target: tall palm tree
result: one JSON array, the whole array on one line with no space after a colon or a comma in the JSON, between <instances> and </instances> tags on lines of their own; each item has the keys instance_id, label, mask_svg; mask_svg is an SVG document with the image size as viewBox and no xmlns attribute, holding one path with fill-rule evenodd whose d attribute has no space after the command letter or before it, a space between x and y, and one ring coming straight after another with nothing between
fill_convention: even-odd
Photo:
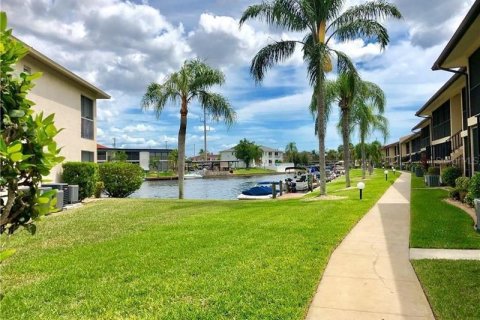
<instances>
[{"instance_id":1,"label":"tall palm tree","mask_svg":"<svg viewBox=\"0 0 480 320\"><path fill-rule=\"evenodd\" d=\"M169 75L162 84L155 83L151 83L148 87L142 99L142 108L147 109L154 108L158 118L168 102L175 103L180 103L180 126L178 136L178 173L179 199L183 199L184 193L183 183L184 181L185 159L185 143L187 123L187 119L189 104L195 100L198 101L202 108L208 111L213 119L217 121L222 120L229 126L233 124L237 115L226 98L219 94L209 91L212 86L221 85L225 82L225 78L222 72L211 67L199 60L186 60L180 70Z\"/></svg>"},{"instance_id":2,"label":"tall palm tree","mask_svg":"<svg viewBox=\"0 0 480 320\"><path fill-rule=\"evenodd\" d=\"M336 102L340 109L340 121L339 125L343 143L343 146L350 146L350 137L351 133L350 126L350 115L354 99L355 99L361 80L357 74L349 72L347 73L342 73L334 80L327 80L325 85L326 97L327 97L326 102L329 104ZM347 189L351 185L349 172L350 166L350 148L343 148L343 156L345 173L346 185Z\"/></svg>"},{"instance_id":3,"label":"tall palm tree","mask_svg":"<svg viewBox=\"0 0 480 320\"><path fill-rule=\"evenodd\" d=\"M382 160L382 147L383 145L378 141L376 140L369 144L368 145L367 149L368 154L369 168L369 174L371 175L373 171L373 164L375 163L379 164Z\"/></svg>"},{"instance_id":4,"label":"tall palm tree","mask_svg":"<svg viewBox=\"0 0 480 320\"><path fill-rule=\"evenodd\" d=\"M275 64L285 60L295 52L296 46L300 45L303 52L303 58L307 65L309 81L314 90L311 101L317 106L317 118L316 125L318 129L320 173L321 177L320 190L321 195L326 194L325 166L325 153L326 109L324 88L325 74L332 69L332 58L336 57L338 71L342 73L346 71L356 72L353 64L346 54L331 47L333 39L341 42L361 38L378 42L383 49L389 42L388 31L377 20L389 17L400 18L401 14L395 6L383 0L370 1L360 5L350 7L345 12L341 12L345 0L270 0L248 7L244 12L240 20L240 26L247 20L257 18L262 20L274 27L284 28L288 31L297 33L304 32L304 38L297 40L280 40L269 44L260 50L252 60L250 71L257 82L261 82L265 76L265 72Z\"/></svg>"},{"instance_id":5,"label":"tall palm tree","mask_svg":"<svg viewBox=\"0 0 480 320\"><path fill-rule=\"evenodd\" d=\"M385 141L389 135L388 119L383 116L386 104L386 99L383 90L377 85L371 82L366 81L362 81L359 90L359 92L353 104L352 118L352 129L356 127L359 135L361 148L362 178L365 179L366 169L366 146L365 142L370 135L375 131L381 132Z\"/></svg>"}]
</instances>

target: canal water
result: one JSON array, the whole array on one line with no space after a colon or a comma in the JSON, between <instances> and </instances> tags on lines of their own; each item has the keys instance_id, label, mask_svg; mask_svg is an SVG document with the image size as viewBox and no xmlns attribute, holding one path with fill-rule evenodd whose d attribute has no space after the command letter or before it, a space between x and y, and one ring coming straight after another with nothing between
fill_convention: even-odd
<instances>
[{"instance_id":1,"label":"canal water","mask_svg":"<svg viewBox=\"0 0 480 320\"><path fill-rule=\"evenodd\" d=\"M284 179L294 175L263 175L261 176L217 178L189 179L184 181L184 192L186 199L226 199L231 200L236 199L239 194L244 190L248 189L256 185L257 182L268 181L284 181ZM136 198L168 198L173 199L178 198L178 181L147 181L143 182L142 187L129 197Z\"/></svg>"}]
</instances>

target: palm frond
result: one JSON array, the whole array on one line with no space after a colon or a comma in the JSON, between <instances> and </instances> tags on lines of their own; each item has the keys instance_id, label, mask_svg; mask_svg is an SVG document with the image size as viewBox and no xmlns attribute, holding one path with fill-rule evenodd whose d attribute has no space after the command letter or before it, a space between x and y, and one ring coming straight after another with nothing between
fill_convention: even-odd
<instances>
[{"instance_id":1,"label":"palm frond","mask_svg":"<svg viewBox=\"0 0 480 320\"><path fill-rule=\"evenodd\" d=\"M190 69L191 78L189 86L191 92L195 93L196 91L203 90L212 86L217 85L222 85L225 81L225 77L222 71L211 67L202 61L197 59L193 59L195 60L190 60L186 63L186 67ZM196 95L194 94L192 97Z\"/></svg>"},{"instance_id":2,"label":"palm frond","mask_svg":"<svg viewBox=\"0 0 480 320\"><path fill-rule=\"evenodd\" d=\"M303 55L304 59L307 63L307 72L309 77L309 81L312 86L314 86L318 83L320 79L325 79L325 69L324 64L325 60L331 58L328 47L324 43L313 42L313 38L311 43L303 45Z\"/></svg>"},{"instance_id":3,"label":"palm frond","mask_svg":"<svg viewBox=\"0 0 480 320\"><path fill-rule=\"evenodd\" d=\"M202 107L206 109L215 121L223 120L228 127L234 124L236 120L236 113L226 98L219 94L206 91L200 91L198 95L199 101Z\"/></svg>"},{"instance_id":4,"label":"palm frond","mask_svg":"<svg viewBox=\"0 0 480 320\"><path fill-rule=\"evenodd\" d=\"M358 76L358 73L354 64L348 56L344 53L338 50L330 49L329 50L333 52L334 52L337 58L337 72L340 74L349 74L349 76Z\"/></svg>"},{"instance_id":5,"label":"palm frond","mask_svg":"<svg viewBox=\"0 0 480 320\"><path fill-rule=\"evenodd\" d=\"M295 41L279 41L268 45L260 50L255 56L252 61L250 71L254 78L257 83L262 81L264 77L267 70L277 63L284 61L294 53L297 42Z\"/></svg>"},{"instance_id":6,"label":"palm frond","mask_svg":"<svg viewBox=\"0 0 480 320\"><path fill-rule=\"evenodd\" d=\"M267 24L284 28L290 31L301 31L306 29L308 22L305 17L301 6L298 1L292 0L274 0L276 1L263 2L259 4L249 6L243 13L239 21L240 28L247 20L254 19L264 20Z\"/></svg>"},{"instance_id":7,"label":"palm frond","mask_svg":"<svg viewBox=\"0 0 480 320\"><path fill-rule=\"evenodd\" d=\"M357 20L341 26L328 38L327 43L333 37L334 37L341 42L354 40L360 38L361 38L367 41L374 41L380 44L381 49L384 49L388 44L390 40L387 29L382 25L378 22L373 20Z\"/></svg>"},{"instance_id":8,"label":"palm frond","mask_svg":"<svg viewBox=\"0 0 480 320\"><path fill-rule=\"evenodd\" d=\"M386 99L384 91L376 84L368 81L362 81L362 88L360 92L361 99L369 102L373 107L377 109L380 114L384 113L386 105Z\"/></svg>"},{"instance_id":9,"label":"palm frond","mask_svg":"<svg viewBox=\"0 0 480 320\"><path fill-rule=\"evenodd\" d=\"M351 23L358 20L383 20L389 18L401 19L402 15L396 6L393 4L383 0L379 0L375 1L370 1L359 5L353 6L348 9L342 14L339 16L330 24L329 29L336 30L343 26Z\"/></svg>"},{"instance_id":10,"label":"palm frond","mask_svg":"<svg viewBox=\"0 0 480 320\"><path fill-rule=\"evenodd\" d=\"M145 94L143 95L141 105L143 110L153 109L155 112L157 117L159 117L164 108L168 101L175 103L179 95L174 81L172 81L172 77L176 76L176 73L173 73L167 80L164 84L152 83L148 86Z\"/></svg>"}]
</instances>

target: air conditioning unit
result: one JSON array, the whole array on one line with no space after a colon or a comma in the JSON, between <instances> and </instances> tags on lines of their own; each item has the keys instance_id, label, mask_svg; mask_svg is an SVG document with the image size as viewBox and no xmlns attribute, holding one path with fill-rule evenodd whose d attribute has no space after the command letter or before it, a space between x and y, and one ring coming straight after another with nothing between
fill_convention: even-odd
<instances>
[{"instance_id":1,"label":"air conditioning unit","mask_svg":"<svg viewBox=\"0 0 480 320\"><path fill-rule=\"evenodd\" d=\"M68 185L68 203L73 204L73 203L77 203L79 200L79 186L77 185Z\"/></svg>"},{"instance_id":2,"label":"air conditioning unit","mask_svg":"<svg viewBox=\"0 0 480 320\"><path fill-rule=\"evenodd\" d=\"M53 189L59 190L63 191L62 203L62 206L64 206L68 204L69 196L69 191L68 184L66 183L49 183L47 184L42 184L42 187L50 187ZM57 200L57 206L59 205L58 201L58 197Z\"/></svg>"},{"instance_id":3,"label":"air conditioning unit","mask_svg":"<svg viewBox=\"0 0 480 320\"><path fill-rule=\"evenodd\" d=\"M62 190L57 190L56 198L57 197L56 209L62 210L64 205L64 191Z\"/></svg>"}]
</instances>

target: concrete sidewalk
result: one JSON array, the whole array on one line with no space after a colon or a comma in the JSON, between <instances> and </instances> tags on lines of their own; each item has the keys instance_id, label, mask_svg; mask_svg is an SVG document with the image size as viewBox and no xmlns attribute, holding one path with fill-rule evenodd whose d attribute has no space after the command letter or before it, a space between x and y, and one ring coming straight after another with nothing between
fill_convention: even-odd
<instances>
[{"instance_id":1,"label":"concrete sidewalk","mask_svg":"<svg viewBox=\"0 0 480 320\"><path fill-rule=\"evenodd\" d=\"M377 203L361 220L347 236L331 256L306 318L310 320L319 319L434 319L433 314L419 282L409 260L410 196L410 173L402 173L395 183L390 187Z\"/></svg>"}]
</instances>

